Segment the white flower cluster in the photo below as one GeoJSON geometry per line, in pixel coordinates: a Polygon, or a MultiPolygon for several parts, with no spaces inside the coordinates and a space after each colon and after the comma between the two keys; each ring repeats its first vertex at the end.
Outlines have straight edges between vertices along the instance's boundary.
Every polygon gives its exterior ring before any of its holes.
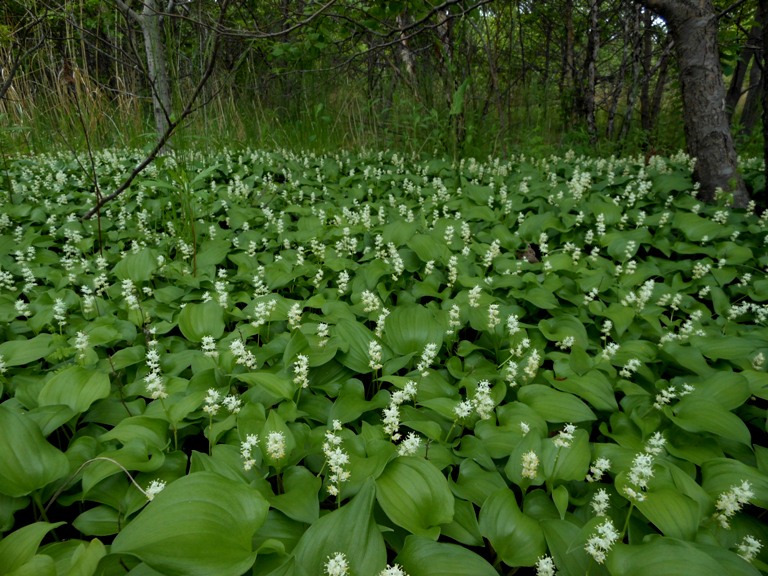
{"type": "Polygon", "coordinates": [[[385,433],[389,435],[392,441],[398,441],[402,436],[397,432],[400,425],[399,415],[399,408],[402,404],[415,398],[417,391],[417,384],[413,381],[408,381],[402,390],[397,390],[392,393],[389,406],[383,410],[383,415],[384,429],[385,433]]]}
{"type": "Polygon", "coordinates": [[[309,384],[309,357],[300,353],[293,365],[294,374],[295,374],[293,382],[303,388],[308,388],[309,384]]]}
{"type": "Polygon", "coordinates": [[[369,367],[374,371],[381,369],[383,367],[382,360],[382,347],[380,343],[375,340],[371,340],[368,347],[369,367]]]}
{"type": "Polygon", "coordinates": [[[217,358],[219,354],[216,348],[216,342],[214,336],[207,335],[202,337],[201,344],[201,349],[204,355],[213,358],[217,358]]]}
{"type": "Polygon", "coordinates": [[[425,347],[420,360],[416,367],[416,370],[420,371],[425,378],[429,374],[428,369],[436,357],[439,349],[437,343],[428,343],[425,347]]]}
{"type": "Polygon", "coordinates": [[[653,405],[657,410],[661,410],[664,406],[668,404],[674,399],[685,396],[693,392],[695,389],[691,384],[683,383],[680,390],[676,385],[671,385],[663,389],[656,395],[654,404],[653,405]]]}
{"type": "Polygon", "coordinates": [[[242,441],[240,451],[243,462],[243,467],[245,471],[251,470],[256,464],[256,460],[253,455],[253,451],[258,445],[259,437],[254,434],[248,434],[245,441],[242,441]]]}
{"type": "Polygon", "coordinates": [[[339,420],[334,420],[332,424],[332,429],[327,431],[325,435],[326,440],[323,445],[323,449],[330,472],[327,489],[330,496],[338,496],[341,484],[347,481],[350,476],[350,472],[346,468],[349,463],[349,455],[341,448],[342,438],[336,433],[342,430],[342,426],[339,420]]]}
{"type": "Polygon", "coordinates": [[[203,411],[211,417],[217,414],[222,405],[232,414],[236,414],[240,411],[242,404],[241,400],[237,396],[230,394],[222,398],[220,393],[213,388],[209,388],[205,400],[203,411]]]}
{"type": "Polygon", "coordinates": [[[644,491],[646,490],[650,479],[654,477],[653,465],[654,457],[663,452],[666,441],[661,433],[657,432],[648,440],[645,446],[644,452],[638,453],[635,457],[631,468],[628,474],[628,480],[631,486],[625,486],[624,491],[627,497],[634,501],[641,502],[645,499],[644,491]]]}
{"type": "Polygon", "coordinates": [[[758,539],[750,535],[746,535],[743,539],[737,546],[737,552],[746,562],[752,562],[755,558],[762,548],[762,542],[758,539]]]}
{"type": "Polygon", "coordinates": [[[144,493],[146,497],[149,501],[152,501],[156,495],[162,491],[166,487],[166,482],[158,479],[155,479],[150,482],[148,486],[144,489],[144,493]]]}
{"type": "Polygon", "coordinates": [[[611,465],[611,460],[604,458],[597,458],[594,462],[590,467],[590,470],[585,479],[589,482],[596,482],[600,481],[603,475],[610,469],[611,465]]]}
{"type": "Polygon", "coordinates": [[[716,507],[717,511],[714,516],[724,530],[730,528],[730,520],[736,513],[740,511],[745,504],[748,504],[750,499],[754,497],[751,485],[749,481],[744,480],[741,484],[732,486],[728,491],[721,493],[716,502],[716,507]]]}
{"type": "Polygon", "coordinates": [[[619,534],[615,528],[611,520],[609,519],[596,527],[596,532],[586,542],[585,549],[593,558],[597,563],[601,564],[605,563],[606,555],[619,539],[619,534]]]}
{"type": "Polygon", "coordinates": [[[522,478],[535,479],[537,475],[539,463],[539,459],[536,453],[532,451],[527,452],[522,455],[522,478]]]}
{"type": "Polygon", "coordinates": [[[146,357],[146,363],[149,369],[149,373],[144,378],[146,389],[152,399],[163,399],[168,396],[165,387],[165,385],[160,366],[160,356],[158,350],[158,342],[153,339],[148,342],[146,357]]]}
{"type": "Polygon", "coordinates": [[[237,338],[230,343],[230,350],[236,359],[236,364],[240,364],[251,370],[255,370],[257,367],[257,362],[255,357],[251,351],[246,349],[242,341],[237,338]]]}
{"type": "Polygon", "coordinates": [[[555,564],[553,559],[549,556],[543,556],[537,559],[536,566],[536,576],[556,576],[557,573],[555,564]]]}
{"type": "Polygon", "coordinates": [[[255,305],[251,323],[253,327],[257,328],[267,323],[269,320],[272,313],[277,308],[277,300],[271,299],[270,300],[262,301],[255,305]]]}
{"type": "Polygon", "coordinates": [[[490,382],[484,380],[478,383],[474,394],[471,399],[466,399],[460,402],[455,406],[454,412],[458,420],[470,416],[473,409],[482,420],[486,420],[490,418],[496,405],[491,396],[491,391],[490,382]]]}
{"type": "Polygon", "coordinates": [[[561,448],[566,448],[570,447],[573,440],[573,436],[577,428],[574,424],[569,423],[564,426],[563,430],[559,431],[557,436],[553,439],[553,443],[556,447],[561,448]]]}

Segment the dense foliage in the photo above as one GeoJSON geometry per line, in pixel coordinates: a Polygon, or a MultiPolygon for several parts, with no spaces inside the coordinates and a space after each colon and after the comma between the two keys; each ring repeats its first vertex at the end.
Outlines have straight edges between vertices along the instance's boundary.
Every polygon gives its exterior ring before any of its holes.
{"type": "MultiPolygon", "coordinates": [[[[768,390],[768,217],[697,202],[688,157],[616,158],[552,157],[452,161],[406,158],[394,154],[326,156],[242,150],[214,155],[164,156],[92,221],[78,219],[94,202],[92,177],[68,154],[6,162],[0,189],[0,530],[0,575],[177,575],[497,575],[522,567],[542,574],[615,574],[756,574],[767,568],[768,450],[765,446],[768,390]]],[[[124,177],[140,155],[114,151],[97,154],[94,174],[106,192],[124,177]]],[[[748,180],[763,166],[746,162],[748,180]]]]}

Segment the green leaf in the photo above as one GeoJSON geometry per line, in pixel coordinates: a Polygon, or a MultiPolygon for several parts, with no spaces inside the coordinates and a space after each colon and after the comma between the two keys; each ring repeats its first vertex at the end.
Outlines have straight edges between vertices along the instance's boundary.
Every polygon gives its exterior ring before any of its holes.
{"type": "Polygon", "coordinates": [[[617,544],[607,556],[606,564],[612,574],[620,574],[624,576],[678,576],[682,574],[696,574],[696,576],[723,576],[723,568],[714,558],[686,542],[665,538],[658,538],[649,543],[628,545],[624,544],[617,544]]]}
{"type": "Polygon", "coordinates": [[[296,575],[301,576],[313,576],[324,573],[324,565],[330,555],[339,552],[346,554],[352,574],[377,574],[386,564],[386,550],[384,540],[373,516],[373,508],[375,489],[373,481],[369,479],[353,499],[339,508],[323,516],[308,528],[296,546],[294,553],[296,560],[296,575]]]}
{"type": "Polygon", "coordinates": [[[129,554],[137,557],[154,569],[168,576],[202,576],[214,574],[221,576],[240,576],[253,565],[256,555],[252,550],[252,536],[266,519],[268,505],[260,493],[240,483],[209,472],[197,472],[181,478],[171,483],[150,502],[145,509],[118,534],[112,545],[112,553],[129,554]]]}
{"type": "Polygon", "coordinates": [[[543,533],[538,521],[527,516],[519,509],[514,492],[506,487],[490,495],[481,508],[479,518],[480,533],[487,538],[498,555],[507,565],[515,567],[522,566],[533,566],[539,557],[546,553],[546,545],[543,533]]]}
{"type": "Polygon", "coordinates": [[[415,457],[399,457],[389,463],[380,477],[376,479],[376,498],[385,514],[396,524],[415,534],[436,539],[440,533],[440,525],[453,521],[454,507],[454,499],[445,476],[429,461],[415,457]]]}
{"type": "Polygon", "coordinates": [[[685,212],[676,212],[673,218],[673,226],[680,229],[688,240],[695,242],[699,242],[706,238],[712,240],[719,236],[724,230],[723,226],[711,220],[706,219],[696,214],[685,212]]]}
{"type": "Polygon", "coordinates": [[[47,442],[38,426],[26,416],[17,413],[0,404],[0,493],[15,497],[26,495],[66,476],[69,471],[69,462],[64,454],[47,442]]]}
{"type": "Polygon", "coordinates": [[[670,418],[679,427],[689,432],[706,432],[747,445],[751,445],[751,434],[744,422],[737,416],[725,409],[717,402],[709,398],[704,398],[697,395],[691,395],[684,398],[675,406],[674,413],[670,418]]]}
{"type": "Polygon", "coordinates": [[[56,523],[36,522],[27,525],[5,536],[0,542],[0,576],[4,576],[13,572],[29,562],[36,554],[42,540],[48,532],[66,523],[62,522],[56,523]]]}
{"type": "Polygon", "coordinates": [[[322,480],[304,467],[292,466],[282,473],[282,479],[284,490],[280,495],[268,497],[272,507],[280,511],[290,518],[310,525],[319,518],[319,492],[322,486],[322,480]]]}
{"type": "Polygon", "coordinates": [[[121,528],[121,520],[119,512],[110,506],[104,505],[99,505],[80,514],[73,522],[73,526],[84,535],[91,536],[107,536],[117,534],[121,528]]]}
{"type": "Polygon", "coordinates": [[[56,405],[66,405],[76,413],[84,413],[95,401],[108,397],[110,390],[110,381],[107,374],[92,370],[88,370],[80,366],[72,366],[53,376],[44,386],[39,395],[38,400],[41,406],[56,405]]]}
{"type": "Polygon", "coordinates": [[[140,283],[150,280],[157,267],[157,256],[156,251],[146,248],[136,253],[130,253],[125,256],[115,265],[113,270],[116,277],[121,280],[129,279],[136,283],[140,283]]]}
{"type": "Polygon", "coordinates": [[[291,399],[295,393],[297,386],[290,378],[282,374],[278,374],[262,371],[254,372],[235,374],[234,378],[239,381],[246,383],[250,387],[256,387],[264,390],[278,399],[291,399]]]}
{"type": "Polygon", "coordinates": [[[405,538],[405,543],[395,560],[409,576],[498,576],[498,572],[484,559],[474,552],[464,547],[448,543],[435,542],[431,539],[415,535],[410,535],[405,538]]]}
{"type": "Polygon", "coordinates": [[[220,339],[225,329],[223,309],[216,303],[212,301],[195,304],[190,303],[186,305],[179,314],[178,322],[179,328],[184,336],[189,340],[196,343],[200,342],[204,336],[211,336],[215,339],[220,339]]]}
{"type": "Polygon", "coordinates": [[[532,408],[547,421],[557,423],[591,421],[597,419],[595,415],[584,402],[569,393],[561,392],[540,384],[530,384],[521,388],[518,393],[518,400],[526,404],[532,408]]]}
{"type": "Polygon", "coordinates": [[[54,339],[52,335],[48,334],[40,334],[28,340],[11,340],[0,344],[0,355],[8,367],[24,365],[48,356],[54,349],[54,339]]]}
{"type": "Polygon", "coordinates": [[[541,522],[542,529],[545,536],[547,545],[558,569],[558,574],[565,576],[582,576],[588,573],[589,568],[593,561],[582,546],[575,545],[581,537],[582,528],[566,520],[547,519],[541,522]]]}
{"type": "Polygon", "coordinates": [[[100,560],[107,554],[105,546],[98,539],[94,539],[88,543],[81,543],[74,552],[71,557],[69,569],[66,573],[66,576],[94,576],[99,565],[100,560]]]}
{"type": "Polygon", "coordinates": [[[666,536],[694,541],[700,523],[703,518],[703,513],[696,501],[676,490],[669,488],[653,489],[646,493],[643,501],[636,502],[637,508],[666,536]]]}
{"type": "Polygon", "coordinates": [[[383,340],[395,353],[403,356],[414,353],[420,353],[428,343],[435,343],[440,349],[443,339],[444,329],[435,318],[433,313],[422,305],[410,304],[395,307],[386,320],[383,340]]]}
{"type": "Polygon", "coordinates": [[[335,326],[335,335],[350,346],[348,351],[339,355],[338,360],[345,366],[361,374],[371,373],[368,350],[369,342],[374,339],[374,334],[361,323],[355,322],[342,318],[335,326]]]}

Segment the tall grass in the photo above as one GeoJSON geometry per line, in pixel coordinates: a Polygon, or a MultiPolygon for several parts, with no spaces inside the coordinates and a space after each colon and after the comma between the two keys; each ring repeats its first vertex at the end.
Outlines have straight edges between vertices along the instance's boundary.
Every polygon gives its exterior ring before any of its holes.
{"type": "MultiPolygon", "coordinates": [[[[171,145],[179,149],[247,146],[325,151],[343,149],[382,149],[433,154],[457,152],[465,156],[505,155],[514,152],[537,155],[569,147],[581,153],[637,153],[649,136],[631,129],[628,138],[619,143],[602,139],[593,147],[583,129],[564,129],[555,87],[532,84],[511,90],[504,98],[503,119],[496,104],[480,109],[481,91],[466,102],[462,141],[456,142],[448,106],[440,97],[422,98],[403,88],[376,95],[369,94],[362,81],[309,73],[291,84],[291,96],[281,98],[279,85],[269,93],[232,84],[210,89],[206,101],[176,134],[171,145]]],[[[117,85],[112,91],[89,80],[88,76],[75,69],[69,82],[62,82],[54,65],[41,61],[35,78],[48,78],[46,85],[31,81],[31,74],[17,77],[7,98],[0,102],[0,144],[3,153],[33,153],[65,148],[81,150],[89,143],[93,147],[141,147],[150,144],[155,137],[149,102],[138,86],[117,85]]],[[[655,149],[675,151],[684,145],[679,117],[672,105],[659,120],[657,132],[651,136],[655,149]]]]}

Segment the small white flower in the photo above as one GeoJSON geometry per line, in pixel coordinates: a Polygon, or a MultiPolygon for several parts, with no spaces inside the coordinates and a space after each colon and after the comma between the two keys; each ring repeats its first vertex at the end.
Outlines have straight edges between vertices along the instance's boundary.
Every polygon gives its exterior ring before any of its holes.
{"type": "Polygon", "coordinates": [[[751,485],[749,481],[744,480],[741,484],[732,486],[728,491],[721,493],[716,502],[717,511],[714,516],[721,526],[726,529],[730,528],[730,518],[734,516],[746,504],[748,504],[750,499],[754,497],[751,485]]]}
{"type": "Polygon", "coordinates": [[[222,403],[227,409],[230,413],[235,414],[239,413],[242,405],[241,399],[236,396],[231,394],[225,397],[222,401],[222,403]]]}
{"type": "Polygon", "coordinates": [[[344,576],[349,574],[349,566],[345,554],[341,552],[338,552],[330,556],[329,556],[324,566],[326,576],[344,576]]]}
{"type": "Polygon", "coordinates": [[[428,343],[425,347],[420,360],[416,367],[416,369],[422,373],[425,377],[429,374],[428,369],[437,355],[438,351],[438,345],[435,343],[428,343]]]}
{"type": "Polygon", "coordinates": [[[216,342],[214,337],[206,335],[202,337],[201,344],[201,349],[204,355],[209,357],[216,358],[218,357],[218,352],[216,349],[216,342]]]}
{"type": "Polygon", "coordinates": [[[375,371],[380,369],[383,367],[382,363],[382,348],[380,344],[375,340],[371,340],[368,347],[369,359],[369,367],[375,371]]]}
{"type": "Polygon", "coordinates": [[[241,449],[240,449],[244,470],[248,471],[254,467],[257,461],[253,457],[252,451],[258,444],[258,436],[253,434],[248,434],[245,441],[241,442],[241,449]]]}
{"type": "Polygon", "coordinates": [[[596,529],[596,533],[589,538],[585,546],[585,550],[592,556],[597,563],[603,564],[607,554],[619,538],[619,534],[616,530],[611,520],[607,520],[602,524],[598,525],[596,529]]]}
{"type": "Polygon", "coordinates": [[[539,459],[534,451],[530,451],[522,455],[522,478],[536,479],[539,463],[539,459]]]}
{"type": "Polygon", "coordinates": [[[458,419],[462,419],[468,417],[472,412],[472,405],[470,401],[466,400],[458,403],[454,409],[455,414],[458,419]]]}
{"type": "Polygon", "coordinates": [[[590,472],[587,474],[586,479],[589,482],[599,482],[606,471],[610,470],[611,464],[611,460],[604,458],[597,458],[590,468],[590,472]]]}
{"type": "Polygon", "coordinates": [[[405,439],[402,441],[398,447],[398,455],[403,456],[414,455],[418,450],[421,444],[421,438],[413,432],[409,432],[405,439]]]}
{"type": "Polygon", "coordinates": [[[309,372],[309,359],[307,355],[299,354],[293,366],[295,376],[294,377],[293,382],[303,388],[308,388],[309,384],[308,374],[309,372]]]}
{"type": "Polygon", "coordinates": [[[164,489],[166,485],[166,482],[158,479],[154,479],[156,480],[152,480],[144,491],[146,498],[150,501],[154,499],[154,497],[164,489]]]}
{"type": "Polygon", "coordinates": [[[762,544],[760,540],[750,535],[746,535],[743,539],[742,542],[737,545],[738,553],[742,558],[748,562],[752,562],[755,558],[762,548],[762,544]]]}
{"type": "Polygon", "coordinates": [[[553,560],[550,556],[543,556],[537,559],[536,566],[536,576],[557,576],[556,567],[553,560]]]}
{"type": "Polygon", "coordinates": [[[285,435],[279,431],[269,432],[267,439],[266,446],[267,453],[272,459],[277,460],[282,459],[285,455],[285,435]]]}
{"type": "Polygon", "coordinates": [[[610,498],[607,492],[604,488],[600,488],[593,496],[590,505],[596,516],[605,516],[610,503],[610,498]]]}
{"type": "Polygon", "coordinates": [[[557,436],[553,440],[554,445],[559,448],[569,448],[573,440],[573,435],[576,430],[576,426],[569,423],[564,426],[563,430],[559,431],[557,436]]]}
{"type": "Polygon", "coordinates": [[[387,565],[387,567],[376,576],[409,576],[397,563],[393,566],[387,565]]]}

